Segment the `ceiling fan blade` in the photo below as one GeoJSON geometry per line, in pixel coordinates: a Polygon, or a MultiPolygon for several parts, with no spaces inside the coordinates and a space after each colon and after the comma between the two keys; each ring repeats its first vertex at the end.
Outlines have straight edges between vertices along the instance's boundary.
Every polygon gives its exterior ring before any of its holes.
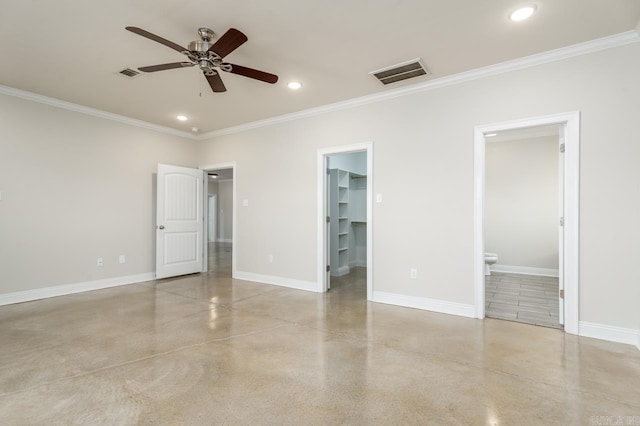
{"type": "Polygon", "coordinates": [[[177,44],[158,36],[140,28],[128,26],[125,29],[139,35],[164,45],[181,53],[187,51],[187,49],[177,44]]]}
{"type": "Polygon", "coordinates": [[[236,49],[248,40],[245,34],[234,28],[230,28],[220,39],[216,41],[214,45],[207,50],[214,52],[222,58],[226,56],[236,49]]]}
{"type": "Polygon", "coordinates": [[[150,66],[140,67],[137,69],[144,72],[153,72],[171,69],[189,67],[196,65],[189,62],[178,62],[176,63],[170,63],[150,66]]]}
{"type": "Polygon", "coordinates": [[[273,74],[258,70],[234,64],[230,64],[232,68],[229,72],[258,80],[272,84],[276,83],[278,80],[278,76],[273,74]]]}
{"type": "Polygon", "coordinates": [[[213,92],[219,93],[220,92],[225,92],[226,88],[218,72],[217,74],[209,75],[205,75],[205,76],[209,83],[213,92]]]}

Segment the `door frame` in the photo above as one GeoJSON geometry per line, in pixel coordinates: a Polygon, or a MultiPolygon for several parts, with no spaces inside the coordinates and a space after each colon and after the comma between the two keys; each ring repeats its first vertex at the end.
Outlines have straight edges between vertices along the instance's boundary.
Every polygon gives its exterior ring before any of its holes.
{"type": "MultiPolygon", "coordinates": [[[[237,210],[236,206],[237,202],[237,164],[235,160],[230,162],[207,165],[197,167],[205,173],[218,170],[229,169],[233,169],[233,174],[232,195],[233,199],[232,212],[232,218],[233,222],[232,227],[232,278],[236,278],[237,272],[237,225],[237,210]]],[[[208,242],[209,241],[205,241],[203,249],[203,273],[208,272],[208,242]]],[[[204,218],[208,219],[208,176],[207,178],[207,184],[203,190],[203,197],[205,207],[204,218]]],[[[204,220],[204,231],[205,235],[208,235],[208,221],[209,220],[204,220]]],[[[203,239],[208,240],[208,238],[203,239]]]]}
{"type": "Polygon", "coordinates": [[[563,186],[564,198],[563,206],[564,214],[564,225],[562,229],[564,245],[563,261],[564,279],[564,310],[565,318],[564,329],[567,334],[579,334],[579,159],[580,137],[580,111],[569,112],[485,125],[475,126],[474,133],[474,294],[476,317],[483,320],[485,316],[484,240],[485,155],[485,134],[490,133],[538,126],[558,124],[564,127],[564,182],[563,186]]]}
{"type": "Polygon", "coordinates": [[[367,190],[366,194],[367,218],[366,232],[367,240],[367,301],[373,301],[373,174],[373,141],[356,144],[331,147],[318,149],[317,156],[317,209],[318,213],[317,220],[317,292],[326,292],[329,274],[326,270],[329,260],[327,254],[329,244],[326,218],[328,214],[327,203],[328,182],[326,170],[326,158],[331,155],[359,152],[365,152],[367,157],[367,190]]]}

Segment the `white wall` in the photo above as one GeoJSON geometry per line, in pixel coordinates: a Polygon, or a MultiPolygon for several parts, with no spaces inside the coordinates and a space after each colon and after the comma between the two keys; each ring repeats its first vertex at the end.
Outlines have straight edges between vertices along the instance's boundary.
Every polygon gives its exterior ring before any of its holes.
{"type": "Polygon", "coordinates": [[[217,195],[218,191],[218,182],[210,179],[209,178],[207,187],[208,189],[208,194],[211,195],[217,195]]]}
{"type": "Polygon", "coordinates": [[[498,254],[498,265],[503,265],[558,270],[559,196],[559,142],[557,136],[522,140],[493,142],[487,143],[485,161],[485,251],[498,254]]]}
{"type": "Polygon", "coordinates": [[[352,172],[363,175],[366,175],[367,171],[366,152],[354,152],[352,153],[346,153],[333,155],[329,156],[329,168],[333,169],[336,168],[352,172]]]}
{"type": "Polygon", "coordinates": [[[231,242],[233,237],[232,233],[233,229],[233,180],[218,181],[218,232],[217,239],[222,241],[231,242]]]}
{"type": "Polygon", "coordinates": [[[208,210],[208,221],[207,226],[208,242],[214,242],[218,237],[218,207],[217,209],[218,199],[217,195],[218,191],[218,182],[214,180],[208,178],[207,187],[207,192],[209,196],[214,195],[216,200],[215,205],[215,211],[208,210]]]}
{"type": "Polygon", "coordinates": [[[0,94],[0,189],[2,196],[0,203],[0,295],[55,286],[149,273],[155,270],[154,244],[155,232],[155,175],[157,162],[193,167],[195,162],[195,146],[193,141],[0,94]],[[97,257],[104,257],[104,267],[96,267],[97,257]],[[126,264],[117,263],[120,254],[126,255],[126,264]]]}
{"type": "Polygon", "coordinates": [[[639,127],[640,105],[640,43],[624,46],[485,78],[233,134],[222,135],[199,146],[198,157],[201,164],[236,161],[238,198],[250,200],[249,207],[239,207],[236,241],[238,270],[312,283],[316,281],[317,238],[316,161],[318,148],[372,141],[374,145],[373,192],[383,194],[383,203],[373,204],[374,292],[393,293],[419,299],[453,302],[467,306],[474,304],[473,236],[474,226],[473,129],[478,125],[577,110],[581,111],[580,228],[580,320],[628,328],[637,328],[640,273],[636,260],[640,249],[640,206],[639,127]],[[418,268],[418,280],[409,279],[409,268],[418,268]],[[269,253],[275,254],[273,264],[265,262],[269,253]]]}

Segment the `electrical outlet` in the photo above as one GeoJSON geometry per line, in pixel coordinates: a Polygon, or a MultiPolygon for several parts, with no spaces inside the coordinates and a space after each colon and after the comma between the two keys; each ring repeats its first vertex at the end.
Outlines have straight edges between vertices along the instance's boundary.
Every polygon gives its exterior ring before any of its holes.
{"type": "Polygon", "coordinates": [[[100,267],[104,266],[104,259],[102,258],[97,258],[96,263],[98,267],[100,267]]]}
{"type": "Polygon", "coordinates": [[[417,269],[413,268],[411,269],[410,270],[410,278],[413,279],[417,279],[417,269]]]}
{"type": "Polygon", "coordinates": [[[244,207],[248,207],[249,205],[249,201],[248,199],[244,199],[242,203],[242,204],[244,207]]]}
{"type": "Polygon", "coordinates": [[[268,258],[268,263],[273,263],[274,257],[273,259],[273,255],[269,255],[268,258]]]}
{"type": "Polygon", "coordinates": [[[126,261],[125,255],[120,255],[119,258],[119,262],[120,264],[124,264],[126,261]]]}

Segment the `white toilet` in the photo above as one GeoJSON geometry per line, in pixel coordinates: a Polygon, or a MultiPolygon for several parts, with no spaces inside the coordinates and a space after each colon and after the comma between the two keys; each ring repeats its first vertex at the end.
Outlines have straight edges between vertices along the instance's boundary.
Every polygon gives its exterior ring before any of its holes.
{"type": "Polygon", "coordinates": [[[493,253],[485,253],[484,257],[485,259],[485,271],[484,275],[487,276],[491,275],[491,271],[490,266],[494,264],[498,261],[498,255],[493,253]]]}

